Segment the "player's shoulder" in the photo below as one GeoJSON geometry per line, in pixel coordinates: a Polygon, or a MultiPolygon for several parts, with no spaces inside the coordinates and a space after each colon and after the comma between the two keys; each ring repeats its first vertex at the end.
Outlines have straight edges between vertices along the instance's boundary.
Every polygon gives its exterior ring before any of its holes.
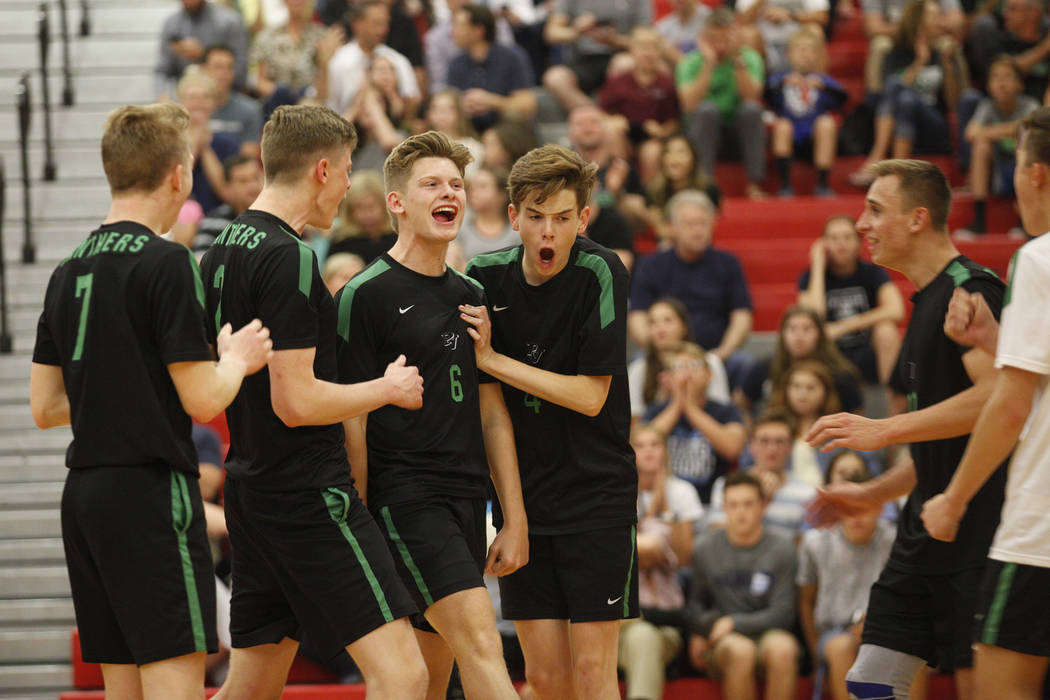
{"type": "Polygon", "coordinates": [[[578,236],[574,248],[574,257],[573,261],[576,266],[594,270],[595,274],[599,274],[597,269],[608,270],[609,274],[626,276],[628,273],[618,254],[612,250],[590,239],[578,236]]]}
{"type": "Polygon", "coordinates": [[[458,270],[451,266],[447,266],[452,280],[460,286],[464,292],[477,302],[480,302],[484,294],[484,286],[480,281],[458,270]]]}
{"type": "Polygon", "coordinates": [[[520,263],[522,246],[519,244],[487,253],[480,254],[474,257],[467,263],[466,270],[467,275],[475,278],[491,276],[505,270],[516,263],[520,263]]]}
{"type": "Polygon", "coordinates": [[[1003,286],[1003,282],[993,270],[977,263],[964,255],[960,255],[949,263],[944,272],[951,280],[955,288],[975,283],[990,283],[994,285],[1003,286]]]}

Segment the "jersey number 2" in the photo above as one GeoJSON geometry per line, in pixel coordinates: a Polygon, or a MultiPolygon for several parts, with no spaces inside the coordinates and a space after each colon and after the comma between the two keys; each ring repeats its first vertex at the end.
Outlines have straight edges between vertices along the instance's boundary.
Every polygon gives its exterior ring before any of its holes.
{"type": "Polygon", "coordinates": [[[72,361],[79,361],[82,355],[84,340],[86,329],[93,279],[93,273],[77,276],[75,286],[75,298],[79,299],[83,296],[75,345],[72,361]]]}

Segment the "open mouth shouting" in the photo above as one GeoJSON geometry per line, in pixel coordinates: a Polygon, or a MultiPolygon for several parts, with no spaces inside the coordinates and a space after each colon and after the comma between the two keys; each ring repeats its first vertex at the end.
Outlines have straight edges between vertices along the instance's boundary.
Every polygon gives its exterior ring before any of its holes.
{"type": "Polygon", "coordinates": [[[448,204],[435,208],[432,212],[432,218],[439,223],[444,224],[451,224],[456,220],[458,213],[458,207],[448,204]]]}
{"type": "Polygon", "coordinates": [[[542,266],[549,266],[553,264],[555,256],[555,251],[553,247],[549,246],[545,246],[540,249],[539,254],[540,262],[542,266]]]}

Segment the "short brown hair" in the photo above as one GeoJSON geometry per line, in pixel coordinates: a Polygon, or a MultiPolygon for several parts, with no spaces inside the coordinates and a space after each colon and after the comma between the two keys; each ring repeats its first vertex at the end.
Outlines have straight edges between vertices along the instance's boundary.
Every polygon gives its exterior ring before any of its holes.
{"type": "Polygon", "coordinates": [[[529,196],[536,194],[536,203],[541,203],[561,191],[567,189],[572,190],[576,197],[578,212],[587,205],[596,181],[597,165],[584,161],[578,153],[560,145],[548,144],[530,151],[515,162],[508,178],[508,189],[512,203],[518,208],[529,196]]]}
{"type": "Polygon", "coordinates": [[[871,170],[876,177],[896,176],[899,181],[899,191],[904,208],[913,208],[923,207],[929,212],[932,227],[939,231],[945,231],[951,203],[951,192],[949,184],[943,172],[935,165],[927,161],[908,159],[892,159],[876,163],[871,170]]]}
{"type": "Polygon", "coordinates": [[[750,486],[755,489],[760,500],[764,501],[766,498],[762,488],[761,482],[750,471],[743,471],[739,469],[730,473],[725,477],[725,481],[723,487],[723,494],[731,488],[743,485],[750,486]]]}
{"type": "Polygon", "coordinates": [[[172,103],[161,103],[143,106],[129,105],[116,108],[107,118],[101,143],[101,156],[108,183],[113,194],[135,191],[151,192],[157,189],[169,171],[178,164],[188,164],[190,160],[188,140],[189,115],[185,107],[172,103]]]}
{"type": "Polygon", "coordinates": [[[1023,85],[1025,77],[1023,72],[1014,57],[1008,54],[998,54],[988,66],[987,73],[990,77],[992,70],[998,67],[1005,67],[1013,73],[1019,83],[1023,85]]]}
{"type": "Polygon", "coordinates": [[[357,136],[353,125],[328,108],[310,105],[285,105],[277,108],[264,127],[261,141],[262,159],[266,182],[287,181],[297,178],[310,166],[320,158],[331,156],[336,149],[343,147],[351,150],[356,146],[357,136]]]}
{"type": "Polygon", "coordinates": [[[1050,107],[1040,107],[1033,111],[1022,123],[1022,132],[1021,143],[1027,156],[1027,163],[1039,163],[1050,166],[1050,107]]]}
{"type": "Polygon", "coordinates": [[[760,427],[767,424],[780,424],[784,425],[793,437],[795,434],[795,423],[791,415],[782,409],[778,408],[771,408],[764,411],[756,418],[752,427],[751,436],[753,437],[760,427]]]}

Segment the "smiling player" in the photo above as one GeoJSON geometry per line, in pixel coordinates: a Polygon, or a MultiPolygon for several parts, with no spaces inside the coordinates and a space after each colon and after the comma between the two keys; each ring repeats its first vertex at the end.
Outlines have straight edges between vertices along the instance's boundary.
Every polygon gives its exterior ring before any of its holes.
{"type": "Polygon", "coordinates": [[[526,677],[543,699],[581,698],[605,700],[620,698],[616,680],[619,620],[637,616],[637,563],[635,557],[635,510],[637,478],[628,437],[630,415],[626,371],[626,307],[628,276],[617,254],[579,235],[586,228],[590,213],[588,202],[597,169],[566,148],[549,145],[532,150],[515,163],[509,178],[511,224],[521,234],[522,246],[477,257],[468,264],[468,273],[483,283],[491,305],[492,321],[486,307],[464,306],[464,318],[471,323],[479,369],[499,379],[514,426],[529,529],[530,564],[500,581],[504,617],[515,621],[526,662],[526,677]]]}
{"type": "Polygon", "coordinates": [[[466,148],[433,131],[408,138],[393,150],[384,165],[388,206],[398,238],[393,247],[356,276],[337,294],[340,378],[344,381],[365,381],[380,374],[388,362],[402,354],[421,369],[426,389],[421,411],[410,411],[388,406],[347,422],[346,426],[354,480],[384,532],[402,578],[424,614],[413,620],[430,676],[427,698],[444,700],[454,656],[467,698],[517,699],[506,669],[494,613],[482,577],[482,570],[502,576],[513,572],[528,559],[527,531],[511,423],[497,382],[478,375],[472,343],[458,306],[484,303],[481,285],[444,264],[448,247],[459,231],[465,210],[464,169],[472,158],[466,148]],[[507,519],[485,558],[485,515],[489,471],[507,519]]]}

